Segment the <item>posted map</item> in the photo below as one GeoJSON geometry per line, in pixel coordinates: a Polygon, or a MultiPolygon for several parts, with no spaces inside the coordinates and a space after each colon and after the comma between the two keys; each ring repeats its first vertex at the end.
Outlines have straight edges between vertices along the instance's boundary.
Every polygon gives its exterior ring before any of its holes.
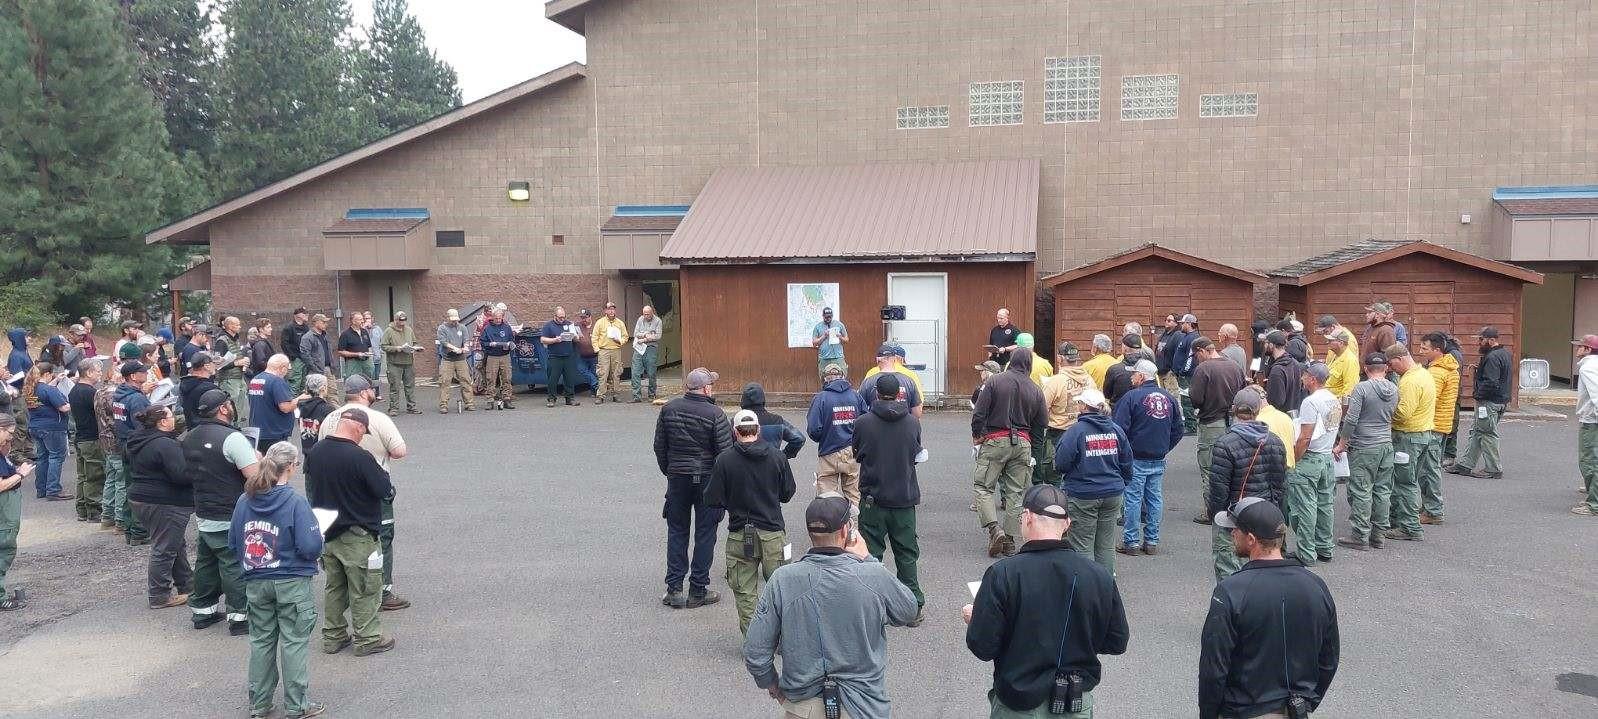
{"type": "Polygon", "coordinates": [[[830,307],[834,309],[836,319],[842,319],[842,312],[839,303],[839,285],[835,283],[789,283],[787,287],[787,330],[788,348],[807,348],[811,346],[811,332],[815,324],[820,322],[823,308],[830,307]]]}

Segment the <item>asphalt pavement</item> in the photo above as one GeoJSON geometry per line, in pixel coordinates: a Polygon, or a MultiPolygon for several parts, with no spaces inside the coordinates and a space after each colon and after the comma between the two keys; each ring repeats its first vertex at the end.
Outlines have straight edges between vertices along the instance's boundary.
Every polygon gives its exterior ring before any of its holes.
{"type": "MultiPolygon", "coordinates": [[[[686,611],[661,607],[664,529],[660,514],[664,485],[650,451],[656,407],[629,404],[545,409],[540,397],[523,397],[513,412],[402,417],[411,457],[397,463],[396,585],[414,607],[382,614],[383,628],[399,639],[395,651],[366,658],[311,652],[311,696],[336,717],[659,717],[707,719],[775,716],[775,706],[743,670],[736,616],[718,553],[712,585],[726,597],[719,605],[686,611]]],[[[1320,572],[1337,598],[1343,644],[1341,668],[1318,717],[1598,717],[1598,636],[1597,521],[1567,513],[1577,498],[1573,424],[1515,421],[1503,425],[1507,476],[1495,481],[1445,475],[1446,525],[1428,528],[1422,543],[1390,541],[1385,549],[1360,553],[1343,550],[1320,572]]],[[[196,633],[184,609],[149,610],[143,596],[145,548],[128,548],[113,534],[72,520],[70,504],[26,500],[18,561],[9,580],[28,589],[30,607],[0,616],[0,717],[245,717],[247,639],[228,636],[224,625],[196,633]]],[[[888,688],[896,717],[984,717],[991,668],[967,653],[959,610],[989,561],[970,503],[968,416],[944,411],[926,416],[923,435],[933,457],[921,470],[921,572],[929,619],[920,629],[889,628],[888,688]]],[[[1212,583],[1208,528],[1190,522],[1199,494],[1192,438],[1175,449],[1167,477],[1162,553],[1154,557],[1118,557],[1119,582],[1133,633],[1127,654],[1108,658],[1095,702],[1100,717],[1187,717],[1195,714],[1198,641],[1212,583]]],[[[808,444],[794,466],[802,487],[785,512],[796,551],[803,550],[802,509],[813,494],[814,447],[808,444]]],[[[1338,492],[1339,531],[1346,527],[1346,505],[1338,492]]],[[[801,409],[782,412],[802,422],[801,409]]]]}

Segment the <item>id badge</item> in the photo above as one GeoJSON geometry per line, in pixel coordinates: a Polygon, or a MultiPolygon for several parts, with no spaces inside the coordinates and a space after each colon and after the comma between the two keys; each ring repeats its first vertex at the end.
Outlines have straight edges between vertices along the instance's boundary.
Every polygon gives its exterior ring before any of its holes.
{"type": "Polygon", "coordinates": [[[1485,405],[1481,405],[1476,408],[1476,417],[1479,419],[1486,419],[1488,416],[1488,409],[1485,405]]]}

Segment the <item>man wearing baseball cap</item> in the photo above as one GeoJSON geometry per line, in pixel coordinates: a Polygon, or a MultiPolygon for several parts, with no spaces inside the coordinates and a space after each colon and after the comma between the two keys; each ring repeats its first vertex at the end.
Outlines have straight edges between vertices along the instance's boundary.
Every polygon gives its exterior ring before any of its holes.
{"type": "Polygon", "coordinates": [[[831,492],[816,496],[804,513],[812,548],[796,561],[778,568],[769,579],[751,621],[743,647],[744,664],[758,687],[765,689],[787,717],[822,717],[824,702],[835,696],[844,717],[887,717],[891,710],[886,688],[886,625],[905,626],[917,615],[915,596],[870,555],[850,519],[852,506],[846,498],[831,492]],[[774,665],[774,656],[783,658],[780,675],[774,665]]]}
{"type": "MultiPolygon", "coordinates": [[[[1232,408],[1234,423],[1212,448],[1212,460],[1207,507],[1214,517],[1245,497],[1260,497],[1280,506],[1284,499],[1287,468],[1287,448],[1279,437],[1257,416],[1264,402],[1258,391],[1245,387],[1235,395],[1232,408]]],[[[1212,538],[1212,549],[1216,579],[1220,581],[1237,571],[1241,563],[1233,552],[1229,529],[1216,526],[1212,538]]]]}
{"type": "Polygon", "coordinates": [[[1048,420],[1044,441],[1034,454],[1037,461],[1032,478],[1032,484],[1054,484],[1057,480],[1053,473],[1054,449],[1060,438],[1078,419],[1080,408],[1077,398],[1086,389],[1099,387],[1074,344],[1063,341],[1057,348],[1056,359],[1057,371],[1044,380],[1042,389],[1048,420]]]}
{"type": "Polygon", "coordinates": [[[301,307],[296,307],[291,316],[291,321],[280,333],[281,352],[291,360],[291,370],[288,380],[293,390],[297,393],[303,390],[305,367],[300,355],[300,343],[306,333],[310,330],[308,309],[301,307]]]}
{"type": "Polygon", "coordinates": [[[735,444],[715,457],[704,494],[704,505],[728,512],[728,533],[725,545],[726,578],[734,596],[741,632],[746,634],[759,594],[761,579],[769,580],[773,572],[783,564],[787,540],[781,506],[792,498],[796,490],[794,478],[786,457],[770,442],[762,441],[760,419],[753,410],[738,411],[733,420],[735,444]]]}
{"type": "Polygon", "coordinates": [[[1113,420],[1126,434],[1132,450],[1132,480],[1126,487],[1123,509],[1123,533],[1118,552],[1129,555],[1157,553],[1163,510],[1163,480],[1166,469],[1166,456],[1182,439],[1183,431],[1176,398],[1157,385],[1157,368],[1151,360],[1143,359],[1135,364],[1133,375],[1139,386],[1114,405],[1113,420]]]}
{"type": "Polygon", "coordinates": [[[113,392],[111,406],[114,433],[117,443],[117,460],[114,465],[108,462],[108,475],[102,501],[110,506],[118,528],[123,528],[128,545],[148,544],[148,534],[131,512],[128,503],[128,438],[140,427],[135,415],[150,405],[147,393],[154,385],[148,374],[148,367],[136,359],[122,364],[119,371],[124,381],[113,392]]]}
{"type": "Polygon", "coordinates": [[[391,322],[383,333],[379,345],[388,368],[388,379],[390,391],[388,413],[393,416],[403,410],[409,414],[421,414],[414,400],[415,382],[414,367],[416,354],[422,347],[416,342],[414,330],[408,323],[408,316],[403,310],[395,313],[391,322]]]}
{"type": "Polygon", "coordinates": [[[658,468],[668,481],[663,515],[667,526],[665,593],[661,601],[663,605],[674,608],[694,608],[718,602],[721,596],[708,588],[717,528],[725,512],[706,503],[705,492],[716,457],[734,445],[732,429],[724,411],[716,406],[713,392],[719,374],[700,366],[688,372],[683,381],[685,394],[666,403],[657,417],[653,446],[658,468]],[[689,584],[688,595],[684,596],[682,584],[686,575],[689,584]],[[691,567],[689,560],[690,529],[693,546],[691,567]]]}
{"type": "Polygon", "coordinates": [[[896,374],[900,377],[900,393],[897,399],[905,402],[917,418],[922,416],[923,395],[918,377],[904,364],[905,352],[903,347],[889,343],[880,344],[876,357],[877,364],[865,374],[857,390],[868,407],[877,399],[874,378],[879,374],[885,372],[896,374]]]}
{"type": "Polygon", "coordinates": [[[979,381],[977,386],[973,390],[970,396],[970,403],[974,407],[983,384],[989,377],[1002,371],[1003,369],[995,360],[987,360],[979,364],[973,366],[973,370],[977,371],[979,375],[979,381]]]}
{"type": "Polygon", "coordinates": [[[1585,501],[1571,508],[1571,513],[1582,516],[1598,516],[1598,335],[1589,334],[1578,340],[1572,340],[1577,358],[1578,398],[1576,414],[1578,425],[1578,467],[1583,479],[1585,501]]]}
{"type": "Polygon", "coordinates": [[[1101,679],[1100,654],[1123,655],[1128,645],[1129,629],[1119,591],[1109,571],[1059,539],[1073,529],[1068,507],[1073,500],[1053,485],[1035,485],[1022,498],[1021,533],[1025,541],[1016,556],[997,561],[986,570],[973,602],[963,607],[967,648],[980,660],[993,662],[993,685],[989,695],[991,717],[1054,716],[1086,718],[1093,714],[1093,690],[1101,679]],[[1066,687],[1064,715],[1051,713],[1049,706],[1059,682],[1066,687]]]}
{"type": "Polygon", "coordinates": [[[1394,311],[1393,305],[1389,301],[1381,300],[1365,307],[1367,327],[1360,341],[1359,353],[1363,356],[1385,351],[1389,346],[1398,343],[1396,326],[1392,319],[1394,311]]]}
{"type": "Polygon", "coordinates": [[[1307,567],[1318,562],[1330,562],[1333,557],[1333,524],[1336,481],[1333,468],[1332,454],[1341,422],[1342,407],[1337,397],[1323,387],[1331,371],[1324,362],[1314,361],[1302,366],[1301,383],[1307,395],[1302,402],[1297,416],[1294,452],[1297,461],[1288,476],[1288,512],[1295,538],[1296,557],[1307,567]]]}
{"type": "Polygon", "coordinates": [[[817,445],[817,468],[815,476],[815,486],[818,492],[833,491],[842,494],[858,507],[860,497],[859,484],[859,466],[855,459],[852,446],[855,421],[868,411],[869,407],[848,381],[845,368],[838,364],[829,364],[823,368],[823,387],[812,400],[807,416],[807,434],[817,445]]]}
{"type": "Polygon", "coordinates": [[[1480,353],[1475,368],[1472,391],[1476,406],[1475,419],[1464,451],[1451,466],[1444,468],[1450,473],[1478,478],[1500,479],[1503,475],[1500,461],[1498,425],[1511,398],[1513,359],[1509,348],[1501,343],[1499,329],[1488,325],[1477,332],[1480,353]],[[1481,468],[1476,468],[1479,460],[1481,468]]]}
{"type": "MultiPolygon", "coordinates": [[[[323,435],[303,460],[308,500],[313,507],[336,510],[338,514],[326,531],[321,563],[326,575],[322,638],[322,651],[334,655],[353,644],[356,657],[390,651],[396,643],[393,637],[384,635],[380,618],[382,577],[379,569],[372,566],[371,556],[384,551],[378,537],[385,515],[383,507],[395,493],[389,474],[369,452],[360,446],[368,432],[371,409],[348,406],[339,410],[340,420],[323,422],[323,435]]],[[[366,382],[362,392],[370,392],[369,380],[359,374],[349,377],[366,382]]]]}
{"type": "Polygon", "coordinates": [[[821,320],[812,329],[811,345],[818,349],[818,368],[822,371],[824,381],[826,367],[833,364],[840,366],[846,374],[848,366],[845,357],[844,347],[850,339],[847,329],[842,322],[834,319],[834,310],[827,306],[822,312],[821,320]]]}
{"type": "Polygon", "coordinates": [[[445,321],[437,326],[435,340],[438,356],[439,414],[448,414],[451,393],[459,392],[462,412],[474,411],[472,385],[468,362],[470,354],[469,346],[472,338],[470,330],[460,322],[460,317],[457,309],[451,308],[446,311],[445,321]]]}
{"type": "Polygon", "coordinates": [[[1199,670],[1199,718],[1268,716],[1305,717],[1316,709],[1325,696],[1338,667],[1340,643],[1335,604],[1324,582],[1294,559],[1282,557],[1285,528],[1282,512],[1272,501],[1247,496],[1216,516],[1215,525],[1230,534],[1231,552],[1248,562],[1215,586],[1203,630],[1199,670]]]}
{"type": "Polygon", "coordinates": [[[1066,504],[1073,525],[1065,539],[1075,551],[1091,556],[1113,575],[1116,540],[1115,520],[1121,518],[1124,488],[1133,481],[1133,458],[1132,447],[1123,430],[1112,421],[1104,395],[1096,389],[1088,388],[1077,396],[1079,412],[1076,422],[1060,438],[1054,451],[1054,469],[1070,501],[1066,504]]]}
{"type": "MultiPolygon", "coordinates": [[[[375,408],[375,383],[364,375],[356,374],[346,378],[344,384],[346,404],[330,412],[323,420],[319,429],[319,441],[333,435],[343,415],[352,410],[359,410],[365,419],[366,431],[358,440],[359,445],[372,456],[388,476],[392,479],[392,461],[404,458],[408,453],[406,442],[390,417],[375,408]]],[[[411,603],[393,591],[393,576],[394,566],[393,545],[396,527],[394,497],[390,496],[381,501],[381,520],[377,533],[382,555],[382,579],[380,607],[383,611],[393,611],[410,607],[411,603]]]]}
{"type": "MultiPolygon", "coordinates": [[[[1225,432],[1231,421],[1230,411],[1233,398],[1247,383],[1243,370],[1214,347],[1209,338],[1201,337],[1193,342],[1197,363],[1189,382],[1187,405],[1197,417],[1196,453],[1200,474],[1199,498],[1201,507],[1208,490],[1208,473],[1213,445],[1225,432]]],[[[1209,519],[1209,515],[1201,511],[1195,521],[1202,523],[1209,519]]]]}
{"type": "Polygon", "coordinates": [[[1383,547],[1383,534],[1389,526],[1394,464],[1392,421],[1398,400],[1398,387],[1387,379],[1388,365],[1385,354],[1372,354],[1364,360],[1365,379],[1357,384],[1349,398],[1341,425],[1340,439],[1333,450],[1334,456],[1347,453],[1350,473],[1347,484],[1350,529],[1348,537],[1336,540],[1339,545],[1357,550],[1383,547]]]}
{"type": "Polygon", "coordinates": [[[1416,361],[1405,346],[1394,343],[1385,352],[1391,370],[1399,375],[1398,385],[1399,397],[1393,420],[1395,458],[1393,495],[1390,510],[1391,529],[1383,533],[1388,539],[1421,540],[1422,530],[1419,520],[1420,507],[1419,464],[1437,440],[1434,433],[1437,388],[1434,376],[1416,361]]]}
{"type": "Polygon", "coordinates": [[[1333,327],[1324,332],[1323,337],[1329,345],[1325,358],[1329,373],[1324,387],[1341,401],[1346,401],[1360,379],[1360,360],[1356,354],[1357,348],[1350,346],[1347,331],[1339,327],[1333,327]]]}

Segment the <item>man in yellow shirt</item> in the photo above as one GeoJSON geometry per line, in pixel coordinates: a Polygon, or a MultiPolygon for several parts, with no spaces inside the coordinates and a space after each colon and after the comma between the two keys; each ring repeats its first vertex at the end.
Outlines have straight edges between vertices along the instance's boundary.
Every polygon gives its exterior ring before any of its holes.
{"type": "MultiPolygon", "coordinates": [[[[1286,468],[1291,470],[1296,463],[1295,449],[1296,437],[1296,428],[1292,417],[1265,402],[1258,411],[1256,419],[1266,424],[1270,431],[1282,441],[1285,449],[1286,468]]],[[[1263,386],[1257,384],[1248,386],[1265,398],[1265,390],[1263,386]]]]}
{"type": "Polygon", "coordinates": [[[1034,357],[1029,378],[1041,389],[1043,385],[1044,380],[1053,374],[1053,368],[1043,355],[1037,354],[1034,348],[1035,340],[1031,334],[1023,332],[1016,337],[1016,346],[1034,350],[1034,357]]]}
{"type": "Polygon", "coordinates": [[[1446,350],[1447,337],[1441,332],[1431,332],[1423,337],[1419,349],[1420,355],[1437,388],[1433,436],[1423,460],[1417,465],[1416,470],[1421,499],[1420,523],[1425,524],[1443,524],[1444,508],[1441,482],[1443,441],[1453,430],[1456,420],[1460,383],[1459,364],[1446,350]]]}
{"type": "Polygon", "coordinates": [[[1092,357],[1081,366],[1092,377],[1095,387],[1103,389],[1106,383],[1106,374],[1110,366],[1119,361],[1112,353],[1112,340],[1107,334],[1096,334],[1093,338],[1092,357]]]}
{"type": "Polygon", "coordinates": [[[1395,343],[1384,350],[1391,369],[1400,374],[1398,404],[1393,417],[1394,444],[1395,456],[1393,492],[1390,508],[1391,528],[1383,534],[1387,538],[1417,541],[1422,538],[1422,528],[1419,522],[1420,494],[1417,466],[1427,457],[1436,441],[1434,430],[1438,393],[1436,381],[1431,373],[1414,360],[1405,346],[1395,343]]]}
{"type": "Polygon", "coordinates": [[[1360,379],[1360,361],[1350,343],[1348,332],[1332,330],[1323,335],[1329,346],[1325,361],[1331,373],[1324,387],[1345,404],[1360,379]]]}
{"type": "Polygon", "coordinates": [[[626,345],[629,339],[626,323],[617,317],[617,305],[612,302],[607,302],[604,309],[604,316],[593,325],[590,339],[597,352],[597,373],[600,387],[596,388],[597,403],[607,400],[613,403],[618,402],[618,390],[622,365],[620,352],[626,345]]]}

